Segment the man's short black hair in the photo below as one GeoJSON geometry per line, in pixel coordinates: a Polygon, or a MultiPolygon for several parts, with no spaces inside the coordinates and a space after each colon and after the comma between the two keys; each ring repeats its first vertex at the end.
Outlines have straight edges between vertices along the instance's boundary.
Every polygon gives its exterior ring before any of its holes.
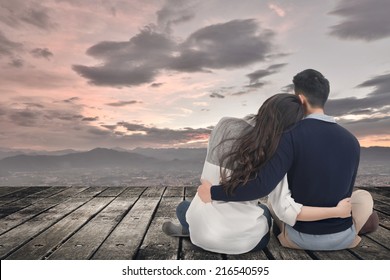
{"type": "Polygon", "coordinates": [[[295,94],[303,94],[307,99],[309,103],[312,107],[317,107],[323,108],[328,98],[330,89],[329,82],[321,73],[315,70],[311,69],[307,69],[295,75],[293,79],[295,94]]]}

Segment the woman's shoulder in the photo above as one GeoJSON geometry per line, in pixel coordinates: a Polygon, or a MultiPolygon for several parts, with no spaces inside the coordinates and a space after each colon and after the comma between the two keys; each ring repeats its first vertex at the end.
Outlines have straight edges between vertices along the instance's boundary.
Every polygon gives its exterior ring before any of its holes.
{"type": "Polygon", "coordinates": [[[215,127],[219,127],[234,126],[245,126],[249,125],[248,119],[246,117],[244,118],[228,117],[224,117],[222,118],[221,118],[215,127]]]}

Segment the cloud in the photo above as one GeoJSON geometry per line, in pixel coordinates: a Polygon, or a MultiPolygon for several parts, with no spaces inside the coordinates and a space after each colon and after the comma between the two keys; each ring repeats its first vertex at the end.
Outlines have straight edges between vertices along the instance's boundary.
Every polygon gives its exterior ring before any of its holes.
{"type": "Polygon", "coordinates": [[[294,93],[294,86],[293,84],[289,84],[285,86],[280,89],[282,91],[280,92],[290,93],[294,93]]]}
{"type": "Polygon", "coordinates": [[[330,34],[341,39],[355,39],[367,41],[372,41],[382,39],[390,36],[390,18],[387,13],[390,9],[390,1],[386,0],[341,0],[338,5],[330,14],[339,16],[343,18],[343,21],[336,25],[330,27],[331,29],[330,34]]]}
{"type": "Polygon", "coordinates": [[[90,122],[92,121],[95,121],[99,120],[99,117],[95,116],[97,117],[84,117],[80,120],[90,122]]]}
{"type": "Polygon", "coordinates": [[[195,16],[193,4],[189,1],[177,0],[167,0],[163,8],[157,11],[157,24],[161,30],[167,33],[172,33],[172,26],[181,23],[186,22],[190,20],[195,16]]]}
{"type": "Polygon", "coordinates": [[[20,68],[24,66],[24,61],[22,59],[18,58],[13,58],[8,64],[8,65],[16,68],[20,68]]]}
{"type": "Polygon", "coordinates": [[[212,98],[219,98],[220,99],[225,98],[225,96],[215,92],[211,93],[209,96],[212,98]]]}
{"type": "Polygon", "coordinates": [[[155,88],[160,87],[165,83],[152,83],[150,86],[155,88]]]}
{"type": "Polygon", "coordinates": [[[117,124],[117,127],[121,126],[127,129],[127,131],[135,133],[130,135],[127,135],[123,138],[137,143],[150,144],[171,145],[187,143],[191,141],[207,141],[208,137],[211,132],[211,128],[198,128],[196,129],[188,127],[181,129],[173,129],[165,128],[149,127],[142,124],[137,124],[125,122],[121,122],[117,124]]]}
{"type": "Polygon", "coordinates": [[[17,28],[23,25],[30,25],[36,27],[40,29],[48,30],[53,28],[58,25],[53,22],[50,16],[50,10],[42,5],[39,1],[10,0],[2,0],[0,7],[0,21],[13,28],[17,28]]]}
{"type": "Polygon", "coordinates": [[[74,103],[72,102],[77,101],[82,100],[78,97],[71,97],[71,98],[63,100],[63,102],[68,103],[74,103]]]}
{"type": "Polygon", "coordinates": [[[260,69],[246,75],[249,79],[250,80],[250,84],[254,84],[258,83],[258,80],[264,77],[274,74],[278,72],[278,70],[287,65],[288,64],[285,63],[281,64],[275,64],[270,66],[266,69],[260,69]]]}
{"type": "Polygon", "coordinates": [[[129,101],[121,101],[109,103],[106,103],[106,105],[116,107],[120,107],[124,106],[131,105],[139,103],[143,103],[140,101],[133,100],[129,101]]]}
{"type": "Polygon", "coordinates": [[[176,42],[169,34],[159,32],[156,26],[150,25],[140,30],[140,32],[128,41],[122,42],[107,41],[98,43],[87,50],[87,54],[101,61],[99,65],[93,66],[73,65],[73,70],[86,79],[92,84],[100,86],[108,86],[117,87],[126,86],[130,87],[153,82],[162,70],[185,72],[210,72],[214,69],[230,69],[243,67],[266,59],[266,56],[272,52],[272,40],[274,33],[267,29],[261,29],[257,22],[251,18],[247,20],[235,20],[224,23],[211,25],[197,30],[181,43],[176,42]]]}
{"type": "Polygon", "coordinates": [[[383,117],[377,117],[369,118],[357,121],[350,121],[341,119],[339,123],[353,133],[356,137],[363,137],[373,135],[388,135],[388,129],[390,126],[390,116],[383,117]]]}
{"type": "Polygon", "coordinates": [[[47,48],[36,48],[30,51],[30,52],[34,57],[39,58],[44,58],[49,60],[53,55],[53,53],[47,48]]]}
{"type": "Polygon", "coordinates": [[[271,43],[274,33],[269,30],[261,30],[257,22],[251,18],[246,20],[233,20],[225,23],[212,25],[199,29],[189,36],[179,47],[179,55],[172,58],[170,68],[180,71],[189,72],[203,71],[207,69],[226,69],[243,67],[260,61],[264,61],[266,56],[272,49],[271,43]]]}
{"type": "Polygon", "coordinates": [[[357,86],[359,88],[369,87],[373,87],[375,89],[364,98],[349,97],[340,99],[332,99],[328,100],[325,108],[328,114],[336,116],[340,116],[360,112],[372,112],[376,111],[381,110],[384,106],[389,105],[390,95],[390,74],[384,74],[372,78],[362,83],[357,86]]]}
{"type": "Polygon", "coordinates": [[[361,137],[373,135],[387,135],[390,124],[390,74],[384,74],[372,78],[358,85],[357,88],[364,88],[366,87],[373,88],[372,92],[363,98],[350,97],[339,99],[328,100],[326,104],[325,111],[328,114],[339,117],[339,122],[358,137],[361,137]]]}
{"type": "Polygon", "coordinates": [[[16,51],[18,51],[22,50],[23,46],[23,44],[9,40],[0,30],[0,59],[2,56],[13,57],[16,51]]]}
{"type": "Polygon", "coordinates": [[[275,4],[269,3],[268,6],[271,10],[275,12],[279,17],[284,17],[286,14],[286,12],[279,6],[275,4]]]}

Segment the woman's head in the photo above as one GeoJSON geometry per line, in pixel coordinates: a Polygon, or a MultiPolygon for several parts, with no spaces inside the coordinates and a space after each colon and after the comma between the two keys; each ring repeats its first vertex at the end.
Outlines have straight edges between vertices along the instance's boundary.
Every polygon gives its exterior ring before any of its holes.
{"type": "Polygon", "coordinates": [[[235,141],[232,150],[228,154],[224,155],[220,161],[221,166],[230,170],[229,172],[225,171],[221,171],[221,179],[226,191],[231,194],[239,184],[244,183],[255,176],[257,171],[270,159],[275,152],[280,140],[282,133],[291,127],[297,122],[303,118],[304,112],[300,99],[296,95],[290,94],[276,94],[265,101],[259,109],[258,113],[254,116],[255,126],[248,131],[235,141]]]}
{"type": "Polygon", "coordinates": [[[303,118],[304,114],[303,107],[300,100],[297,96],[291,94],[287,94],[281,93],[282,94],[277,94],[267,99],[262,105],[259,109],[257,114],[255,117],[255,125],[254,129],[257,134],[262,138],[266,136],[279,135],[294,124],[303,118]]]}

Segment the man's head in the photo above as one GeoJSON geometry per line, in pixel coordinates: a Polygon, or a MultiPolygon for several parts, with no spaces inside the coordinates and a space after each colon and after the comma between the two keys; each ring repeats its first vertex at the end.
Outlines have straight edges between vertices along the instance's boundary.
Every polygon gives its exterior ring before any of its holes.
{"type": "Polygon", "coordinates": [[[299,96],[305,106],[307,110],[314,109],[323,109],[326,102],[328,98],[330,89],[329,85],[329,81],[319,72],[315,70],[311,69],[307,69],[299,73],[294,76],[293,81],[295,94],[299,96]]]}

